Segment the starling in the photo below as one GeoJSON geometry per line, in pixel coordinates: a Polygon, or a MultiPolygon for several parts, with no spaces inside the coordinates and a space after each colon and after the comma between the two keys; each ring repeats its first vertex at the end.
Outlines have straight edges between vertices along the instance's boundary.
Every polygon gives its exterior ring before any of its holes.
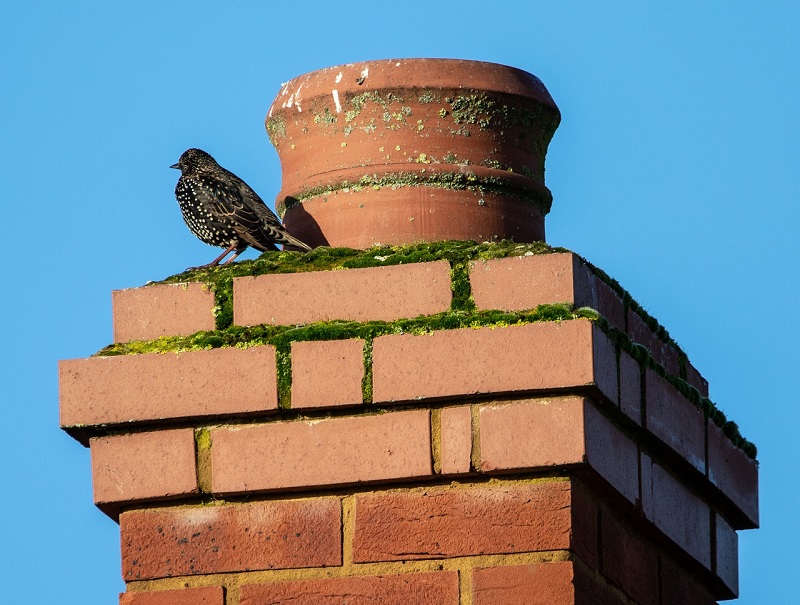
{"type": "Polygon", "coordinates": [[[216,267],[229,253],[235,252],[225,263],[230,263],[249,246],[261,251],[278,250],[276,243],[293,246],[308,251],[310,247],[289,234],[279,219],[244,181],[218,164],[209,154],[199,149],[192,148],[183,153],[178,162],[170,167],[182,171],[175,189],[175,194],[184,219],[191,232],[206,244],[225,248],[224,252],[208,264],[193,268],[216,267]]]}

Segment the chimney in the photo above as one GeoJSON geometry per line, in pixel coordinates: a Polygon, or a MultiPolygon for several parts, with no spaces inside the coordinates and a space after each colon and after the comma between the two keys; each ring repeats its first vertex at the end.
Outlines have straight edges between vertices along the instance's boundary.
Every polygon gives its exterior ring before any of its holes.
{"type": "Polygon", "coordinates": [[[393,603],[400,605],[710,604],[738,596],[737,531],[759,526],[756,449],[708,398],[708,384],[666,331],[609,275],[574,253],[544,244],[544,218],[551,200],[543,180],[545,149],[559,121],[559,111],[538,78],[510,67],[468,61],[417,59],[350,64],[303,75],[285,85],[268,113],[267,130],[280,155],[284,179],[278,201],[286,223],[300,238],[323,247],[308,253],[265,253],[260,259],[178,275],[158,284],[112,292],[114,343],[91,357],[60,362],[61,426],[91,450],[95,505],[120,525],[124,605],[293,605],[393,603]]]}

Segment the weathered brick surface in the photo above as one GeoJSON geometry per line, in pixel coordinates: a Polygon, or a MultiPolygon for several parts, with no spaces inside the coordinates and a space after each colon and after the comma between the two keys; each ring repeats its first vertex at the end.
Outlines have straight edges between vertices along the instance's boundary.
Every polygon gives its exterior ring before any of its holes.
{"type": "Polygon", "coordinates": [[[471,489],[437,488],[377,494],[360,494],[356,496],[353,558],[355,562],[387,561],[567,549],[570,543],[570,483],[562,480],[523,485],[482,486],[471,489]]]}
{"type": "Polygon", "coordinates": [[[702,581],[692,577],[670,560],[662,556],[661,563],[662,604],[689,605],[716,605],[716,600],[704,586],[702,581]]]}
{"type": "MultiPolygon", "coordinates": [[[[623,332],[625,331],[626,323],[626,317],[625,308],[621,298],[612,288],[596,276],[592,275],[588,282],[590,286],[589,297],[576,301],[577,306],[587,306],[595,309],[608,321],[611,326],[623,332]]],[[[590,272],[588,268],[585,271],[590,272]]]]}
{"type": "Polygon", "coordinates": [[[101,504],[116,503],[157,498],[165,498],[196,493],[198,489],[195,458],[194,435],[192,428],[92,438],[90,442],[95,503],[101,504]]]}
{"type": "Polygon", "coordinates": [[[572,605],[576,604],[573,563],[566,561],[475,569],[472,573],[472,605],[572,605]]]}
{"type": "Polygon", "coordinates": [[[638,446],[625,434],[621,431],[592,404],[587,402],[584,407],[584,413],[586,448],[586,457],[589,465],[605,479],[612,487],[632,504],[636,502],[639,492],[638,446]]]}
{"type": "Polygon", "coordinates": [[[679,356],[676,349],[659,338],[644,321],[640,315],[629,308],[627,318],[627,324],[628,336],[634,341],[646,347],[657,363],[663,366],[669,374],[678,376],[680,372],[679,356]]]}
{"type": "Polygon", "coordinates": [[[639,363],[625,351],[619,351],[619,361],[620,409],[630,418],[640,426],[642,422],[642,392],[641,367],[639,363]]]}
{"type": "Polygon", "coordinates": [[[66,360],[59,363],[61,425],[65,427],[108,424],[253,412],[277,408],[277,385],[274,347],[259,346],[247,349],[227,348],[179,353],[132,355],[66,360]]]}
{"type": "Polygon", "coordinates": [[[364,375],[364,341],[360,339],[347,340],[294,342],[291,346],[292,382],[292,408],[322,407],[361,404],[363,400],[362,380],[364,375]]]}
{"type": "Polygon", "coordinates": [[[642,508],[646,518],[650,521],[677,545],[708,569],[711,569],[711,523],[709,506],[695,495],[648,456],[642,453],[641,460],[642,490],[642,508]]]}
{"type": "Polygon", "coordinates": [[[733,503],[744,517],[739,524],[740,528],[750,528],[757,527],[759,523],[758,478],[758,463],[732,444],[722,430],[709,420],[708,425],[708,479],[721,490],[733,503]]]}
{"type": "Polygon", "coordinates": [[[129,592],[120,594],[119,605],[225,605],[224,589],[220,586],[208,586],[210,587],[189,588],[148,592],[129,592]]]}
{"type": "Polygon", "coordinates": [[[482,406],[479,411],[481,470],[488,472],[499,470],[554,467],[587,462],[617,490],[632,503],[636,501],[639,491],[637,446],[598,411],[591,402],[579,396],[553,399],[536,399],[506,404],[482,406]]]}
{"type": "Polygon", "coordinates": [[[409,605],[459,605],[458,573],[454,571],[411,573],[388,575],[346,577],[312,580],[300,580],[280,582],[269,584],[247,584],[241,587],[241,605],[372,605],[376,604],[409,605]]]}
{"type": "Polygon", "coordinates": [[[366,416],[306,421],[279,422],[246,426],[221,427],[211,431],[212,484],[214,493],[228,493],[323,485],[347,484],[370,481],[427,476],[432,475],[429,410],[415,410],[366,416]]]}
{"type": "Polygon", "coordinates": [[[701,472],[705,472],[705,419],[701,411],[687,399],[671,384],[649,368],[645,371],[646,409],[646,423],[647,429],[701,472]]]}
{"type": "Polygon", "coordinates": [[[708,397],[709,393],[709,386],[708,382],[690,362],[686,361],[685,363],[686,367],[686,381],[691,385],[698,389],[698,390],[703,397],[708,397]]]}
{"type": "Polygon", "coordinates": [[[723,517],[715,513],[715,527],[716,543],[714,569],[716,574],[730,591],[734,597],[738,597],[739,591],[738,556],[738,536],[735,530],[726,521],[723,517]]]}
{"type": "Polygon", "coordinates": [[[561,388],[596,384],[598,389],[612,400],[616,400],[617,386],[616,357],[613,346],[603,332],[586,319],[560,322],[546,322],[500,328],[460,329],[436,332],[431,335],[389,335],[376,338],[373,345],[373,401],[378,402],[404,401],[428,398],[442,398],[474,394],[561,388]]]}
{"type": "Polygon", "coordinates": [[[599,506],[598,501],[594,494],[579,481],[573,479],[571,493],[571,509],[572,521],[571,550],[585,563],[594,570],[599,570],[599,506]]]}
{"type": "Polygon", "coordinates": [[[554,253],[476,261],[470,263],[470,278],[473,297],[478,309],[524,310],[534,308],[539,305],[563,302],[571,303],[578,307],[591,307],[606,317],[612,326],[624,331],[625,322],[624,309],[621,299],[608,285],[603,282],[573,253],[554,253]]]}
{"type": "Polygon", "coordinates": [[[507,404],[487,405],[479,407],[481,470],[485,472],[500,470],[560,466],[579,463],[585,459],[585,439],[583,411],[584,399],[579,397],[549,399],[533,399],[507,404]]]}
{"type": "Polygon", "coordinates": [[[580,261],[572,253],[555,253],[474,261],[470,263],[470,279],[473,298],[478,309],[524,310],[534,308],[539,305],[563,302],[575,303],[575,270],[580,261]]]}
{"type": "Polygon", "coordinates": [[[215,304],[214,294],[206,285],[197,282],[181,284],[163,284],[112,291],[113,342],[128,342],[134,340],[151,340],[164,336],[186,336],[196,332],[215,329],[215,320],[213,312],[215,304]]]}
{"type": "Polygon", "coordinates": [[[653,546],[639,535],[637,531],[615,519],[608,512],[602,515],[602,574],[608,581],[641,605],[658,605],[658,563],[657,554],[653,546]]]}
{"type": "Polygon", "coordinates": [[[123,578],[128,581],[186,575],[239,572],[243,571],[341,565],[341,506],[338,498],[316,498],[304,500],[290,500],[214,505],[143,509],[124,512],[120,518],[123,578]]]}
{"type": "Polygon", "coordinates": [[[441,473],[446,474],[465,473],[470,471],[472,444],[472,414],[469,406],[442,408],[440,417],[441,435],[441,473]]]}
{"type": "Polygon", "coordinates": [[[359,321],[380,320],[391,321],[397,319],[438,313],[450,309],[452,298],[449,263],[445,261],[371,268],[270,275],[234,278],[233,285],[234,324],[239,325],[274,324],[279,325],[301,324],[340,319],[359,321]]]}

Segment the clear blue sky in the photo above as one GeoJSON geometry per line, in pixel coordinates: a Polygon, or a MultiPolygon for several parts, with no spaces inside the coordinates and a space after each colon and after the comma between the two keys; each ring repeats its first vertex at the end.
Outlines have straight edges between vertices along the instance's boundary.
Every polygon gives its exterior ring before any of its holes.
{"type": "Polygon", "coordinates": [[[280,183],[279,163],[262,126],[265,114],[281,83],[309,70],[367,59],[428,56],[476,59],[513,65],[539,75],[562,110],[563,120],[549,151],[546,180],[556,199],[547,221],[548,242],[575,250],[616,278],[665,325],[710,382],[712,397],[760,449],[762,529],[739,534],[742,605],[796,603],[800,484],[797,443],[798,322],[792,309],[800,294],[798,272],[800,97],[800,5],[796,2],[591,2],[477,2],[333,3],[205,2],[45,2],[13,0],[5,4],[0,25],[0,224],[4,251],[3,304],[2,388],[0,596],[7,603],[114,603],[120,589],[118,526],[92,506],[88,452],[58,429],[56,360],[90,355],[111,341],[110,290],[140,285],[211,259],[217,251],[195,241],[183,224],[172,193],[177,173],[168,168],[188,146],[202,146],[272,201],[280,183]]]}

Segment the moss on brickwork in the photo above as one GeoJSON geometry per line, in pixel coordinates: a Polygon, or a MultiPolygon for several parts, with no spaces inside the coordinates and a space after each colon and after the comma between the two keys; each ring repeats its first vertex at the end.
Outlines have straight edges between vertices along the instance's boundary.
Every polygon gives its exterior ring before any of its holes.
{"type": "Polygon", "coordinates": [[[446,241],[399,246],[377,246],[367,250],[321,247],[307,253],[277,251],[264,253],[257,259],[213,268],[189,271],[168,278],[159,283],[203,282],[215,292],[216,329],[183,337],[164,337],[154,340],[112,344],[96,353],[101,356],[162,352],[176,352],[236,346],[242,348],[269,344],[276,348],[280,408],[289,409],[291,392],[291,342],[359,338],[365,340],[363,392],[365,404],[372,402],[372,341],[379,336],[389,334],[423,334],[435,331],[462,328],[499,327],[545,321],[560,321],[582,318],[595,321],[619,348],[627,352],[642,365],[652,369],[671,383],[721,429],[733,443],[752,457],[756,457],[756,447],[742,436],[737,427],[714,403],[686,381],[687,356],[662,325],[645,311],[617,281],[581,257],[582,261],[621,298],[626,315],[628,310],[639,315],[655,336],[675,349],[679,356],[680,376],[671,375],[655,360],[647,349],[613,327],[593,309],[573,307],[565,304],[550,304],[524,311],[476,310],[469,278],[469,262],[473,261],[570,251],[540,242],[521,244],[507,240],[499,242],[446,241]],[[234,277],[387,266],[441,260],[449,261],[453,296],[450,310],[436,315],[386,322],[329,321],[299,326],[276,326],[264,325],[245,327],[232,325],[232,286],[234,277]]]}

